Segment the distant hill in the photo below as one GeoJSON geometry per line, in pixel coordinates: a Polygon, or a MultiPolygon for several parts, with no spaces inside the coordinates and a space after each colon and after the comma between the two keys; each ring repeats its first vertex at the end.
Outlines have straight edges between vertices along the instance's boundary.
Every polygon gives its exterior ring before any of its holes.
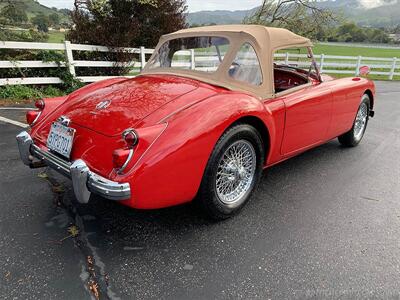
{"type": "Polygon", "coordinates": [[[361,25],[365,25],[382,26],[382,27],[387,26],[395,26],[400,25],[400,1],[396,2],[398,3],[393,3],[389,5],[380,6],[366,10],[362,13],[356,16],[354,16],[354,20],[361,25]]]}
{"type": "MultiPolygon", "coordinates": [[[[63,23],[67,23],[71,22],[69,17],[65,12],[65,10],[58,10],[54,8],[50,8],[45,6],[34,0],[14,0],[11,2],[22,5],[25,9],[28,17],[30,19],[39,14],[42,13],[47,16],[51,14],[56,13],[60,16],[60,22],[63,23]]],[[[0,9],[1,9],[8,4],[4,1],[0,2],[0,9]]]]}
{"type": "MultiPolygon", "coordinates": [[[[400,0],[376,0],[372,1],[368,0],[329,0],[318,2],[318,5],[323,8],[330,8],[350,20],[355,22],[360,25],[377,27],[384,26],[392,26],[400,24],[400,0]]],[[[190,25],[195,24],[208,24],[212,23],[219,24],[226,24],[241,23],[244,18],[254,13],[257,8],[249,8],[249,10],[229,11],[230,10],[207,11],[201,11],[188,14],[187,20],[190,25]]]]}
{"type": "Polygon", "coordinates": [[[254,13],[257,8],[252,8],[248,10],[227,11],[229,10],[204,11],[201,11],[188,14],[188,18],[187,19],[189,24],[208,24],[212,23],[219,24],[234,24],[241,23],[244,18],[254,13]]]}
{"type": "Polygon", "coordinates": [[[319,3],[320,7],[333,9],[332,10],[340,13],[349,20],[353,21],[359,25],[364,26],[378,27],[395,26],[400,24],[400,0],[377,0],[373,1],[365,0],[338,0],[334,1],[324,1],[319,3]]]}

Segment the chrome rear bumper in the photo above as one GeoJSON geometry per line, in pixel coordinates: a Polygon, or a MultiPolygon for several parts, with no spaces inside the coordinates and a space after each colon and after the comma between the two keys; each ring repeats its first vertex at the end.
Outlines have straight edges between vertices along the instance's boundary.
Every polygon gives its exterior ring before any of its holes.
{"type": "Polygon", "coordinates": [[[21,159],[25,165],[31,166],[35,157],[37,159],[46,165],[72,180],[75,195],[78,201],[82,203],[86,203],[89,201],[90,193],[97,194],[105,198],[116,201],[129,199],[131,195],[130,187],[129,183],[120,183],[109,180],[91,171],[83,160],[79,159],[71,163],[50,152],[42,150],[41,148],[34,144],[30,135],[25,130],[16,136],[21,159]]]}

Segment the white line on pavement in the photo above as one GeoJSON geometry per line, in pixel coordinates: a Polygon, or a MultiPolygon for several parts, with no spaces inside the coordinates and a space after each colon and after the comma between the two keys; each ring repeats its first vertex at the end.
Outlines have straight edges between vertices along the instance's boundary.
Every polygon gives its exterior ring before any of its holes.
{"type": "Polygon", "coordinates": [[[25,107],[27,108],[23,107],[0,107],[0,110],[36,110],[35,108],[25,107]]]}
{"type": "Polygon", "coordinates": [[[3,117],[0,116],[0,121],[15,125],[20,127],[24,128],[28,127],[28,125],[21,122],[16,121],[3,117]]]}

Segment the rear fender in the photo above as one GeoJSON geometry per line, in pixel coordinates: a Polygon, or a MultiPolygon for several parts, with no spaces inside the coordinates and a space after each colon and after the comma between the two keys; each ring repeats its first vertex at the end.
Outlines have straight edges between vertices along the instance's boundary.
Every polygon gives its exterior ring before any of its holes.
{"type": "Polygon", "coordinates": [[[332,85],[333,104],[332,109],[332,119],[328,133],[329,138],[333,138],[342,134],[351,129],[362,97],[362,95],[369,92],[372,97],[372,107],[374,104],[375,86],[373,82],[365,78],[356,77],[352,78],[343,78],[334,80],[326,83],[332,85]]]}
{"type": "Polygon", "coordinates": [[[44,98],[45,106],[44,110],[42,112],[42,117],[46,116],[47,115],[51,112],[55,110],[56,108],[67,100],[68,96],[63,96],[59,97],[49,98],[44,98]]]}
{"type": "Polygon", "coordinates": [[[270,139],[274,140],[274,126],[271,116],[261,101],[248,95],[232,93],[214,96],[192,106],[172,116],[167,120],[168,126],[164,132],[148,150],[129,175],[129,178],[116,178],[117,181],[129,181],[132,189],[132,200],[128,200],[127,205],[144,209],[153,209],[175,205],[190,201],[196,196],[206,165],[215,145],[225,130],[242,117],[254,116],[258,118],[264,122],[271,133],[270,139]]]}
{"type": "MultiPolygon", "coordinates": [[[[38,126],[36,125],[42,123],[47,119],[47,116],[52,112],[68,98],[68,96],[63,96],[59,97],[49,98],[44,98],[43,100],[45,104],[44,108],[40,113],[37,119],[32,126],[32,132],[35,132],[35,130],[38,126]]],[[[28,110],[27,115],[29,112],[28,110]]]]}

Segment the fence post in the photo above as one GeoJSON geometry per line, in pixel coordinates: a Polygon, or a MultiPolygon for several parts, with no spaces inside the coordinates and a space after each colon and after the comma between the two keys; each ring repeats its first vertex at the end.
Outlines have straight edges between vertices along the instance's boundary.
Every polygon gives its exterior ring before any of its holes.
{"type": "Polygon", "coordinates": [[[395,71],[397,58],[395,57],[394,56],[393,61],[389,77],[389,80],[393,80],[394,75],[395,71]]]}
{"type": "Polygon", "coordinates": [[[194,49],[190,49],[191,57],[191,70],[194,70],[195,68],[195,54],[194,49]]]}
{"type": "Polygon", "coordinates": [[[289,52],[286,52],[285,59],[285,65],[289,65],[289,52]]]}
{"type": "Polygon", "coordinates": [[[359,76],[359,71],[361,64],[362,57],[360,56],[358,56],[356,67],[355,74],[355,76],[359,76]]]}
{"type": "Polygon", "coordinates": [[[324,54],[321,54],[320,57],[320,73],[324,72],[323,71],[324,56],[324,54]]]}
{"type": "Polygon", "coordinates": [[[145,49],[142,45],[140,48],[140,58],[141,66],[141,70],[143,70],[143,67],[144,69],[146,62],[145,53],[145,49]]]}
{"type": "Polygon", "coordinates": [[[64,41],[65,48],[66,62],[67,62],[70,74],[74,76],[76,75],[74,63],[73,54],[70,41],[64,41]]]}

